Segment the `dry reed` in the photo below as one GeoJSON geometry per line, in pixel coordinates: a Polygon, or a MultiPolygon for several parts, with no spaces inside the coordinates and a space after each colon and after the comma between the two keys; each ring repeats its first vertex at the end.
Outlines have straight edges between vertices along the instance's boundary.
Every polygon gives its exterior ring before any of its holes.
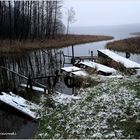
{"type": "Polygon", "coordinates": [[[0,53],[19,53],[29,51],[40,49],[53,48],[60,48],[69,46],[73,44],[73,45],[92,42],[98,41],[107,40],[113,39],[113,37],[109,36],[103,36],[87,35],[70,35],[66,36],[64,35],[60,35],[58,36],[57,36],[53,39],[37,40],[32,41],[30,40],[26,40],[22,41],[16,40],[12,41],[8,40],[0,40],[0,53]]]}
{"type": "Polygon", "coordinates": [[[126,52],[136,53],[140,53],[140,37],[132,37],[134,38],[123,39],[125,40],[120,40],[108,43],[106,46],[107,48],[115,51],[126,52]]]}

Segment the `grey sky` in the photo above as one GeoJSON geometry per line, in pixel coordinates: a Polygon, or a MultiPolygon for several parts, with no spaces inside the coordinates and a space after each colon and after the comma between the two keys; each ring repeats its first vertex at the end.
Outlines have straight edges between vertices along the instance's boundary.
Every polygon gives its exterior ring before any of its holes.
{"type": "MultiPolygon", "coordinates": [[[[73,26],[88,26],[107,25],[116,25],[127,24],[140,23],[140,0],[64,0],[64,11],[69,8],[72,7],[74,8],[76,14],[75,16],[76,22],[70,25],[73,26]]],[[[66,15],[64,12],[64,23],[66,23],[66,15]]]]}

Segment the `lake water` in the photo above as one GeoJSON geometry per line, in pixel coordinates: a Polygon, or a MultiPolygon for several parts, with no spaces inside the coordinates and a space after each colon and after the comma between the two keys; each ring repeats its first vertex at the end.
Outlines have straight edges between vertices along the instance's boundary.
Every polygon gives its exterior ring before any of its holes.
{"type": "MultiPolygon", "coordinates": [[[[93,43],[89,43],[80,45],[75,45],[75,49],[74,47],[75,52],[75,56],[90,56],[90,51],[93,51],[93,54],[96,55],[97,55],[97,50],[100,49],[104,49],[107,43],[116,40],[124,39],[126,38],[133,37],[135,36],[130,33],[140,32],[140,25],[138,24],[133,25],[111,26],[107,26],[85,27],[72,27],[70,31],[75,34],[82,34],[99,35],[107,35],[112,36],[115,38],[112,40],[106,41],[102,41],[93,43]]],[[[135,54],[131,54],[129,59],[137,62],[140,63],[140,55],[135,54]]],[[[71,55],[71,46],[68,47],[63,49],[65,54],[70,55],[71,55]]],[[[115,52],[118,53],[120,55],[125,57],[125,53],[121,53],[115,52]]]]}
{"type": "Polygon", "coordinates": [[[13,112],[11,108],[10,112],[9,109],[5,110],[7,111],[1,111],[4,109],[0,110],[0,133],[10,133],[13,135],[0,135],[0,139],[27,139],[33,137],[36,131],[38,124],[32,121],[28,120],[27,119],[22,117],[22,114],[20,117],[18,112],[18,115],[17,112],[13,113],[10,113],[13,112]]]}
{"type": "Polygon", "coordinates": [[[121,39],[126,38],[133,36],[129,34],[131,33],[138,32],[140,31],[140,24],[131,24],[133,25],[129,24],[131,25],[126,25],[110,26],[101,26],[85,27],[71,27],[70,30],[71,33],[82,34],[98,35],[106,35],[115,37],[116,41],[117,40],[121,39]]]}
{"type": "MultiPolygon", "coordinates": [[[[63,51],[65,55],[71,55],[71,48],[69,45],[68,47],[60,49],[51,49],[43,51],[35,51],[24,54],[12,56],[5,56],[7,57],[0,56],[0,64],[8,68],[26,76],[30,74],[34,77],[50,75],[54,75],[56,70],[61,68],[63,66],[63,62],[61,62],[59,50],[63,51]]],[[[0,110],[0,128],[3,128],[3,131],[11,132],[15,132],[18,134],[17,135],[13,137],[7,136],[0,136],[0,138],[31,138],[35,132],[37,128],[37,124],[31,121],[27,120],[12,113],[12,114],[5,111],[0,110]]],[[[127,38],[133,36],[129,33],[140,32],[140,25],[123,25],[125,26],[121,26],[93,27],[75,27],[71,28],[71,33],[80,34],[107,35],[115,37],[114,40],[115,40],[127,38]]],[[[108,40],[110,41],[102,41],[93,43],[89,43],[80,45],[75,45],[74,49],[75,51],[75,56],[90,56],[90,52],[93,51],[94,55],[97,55],[97,50],[99,49],[103,49],[105,46],[107,42],[114,41],[112,40],[108,40]]],[[[13,77],[13,76],[6,73],[1,72],[0,77],[1,78],[5,75],[5,81],[11,81],[10,77],[11,78],[14,79],[16,83],[20,84],[22,82],[27,82],[20,79],[21,78],[13,77]]],[[[70,94],[71,94],[73,90],[71,89],[66,88],[66,86],[60,82],[56,85],[56,89],[63,93],[70,94]]],[[[140,57],[139,55],[131,54],[131,55],[130,59],[140,63],[140,57]]],[[[44,84],[47,84],[47,79],[41,79],[43,80],[38,81],[44,84]]],[[[125,54],[123,53],[119,53],[120,55],[125,56],[125,54]]],[[[5,86],[4,84],[4,88],[7,88],[7,82],[5,86]]],[[[1,84],[0,87],[1,89],[1,84]]]]}

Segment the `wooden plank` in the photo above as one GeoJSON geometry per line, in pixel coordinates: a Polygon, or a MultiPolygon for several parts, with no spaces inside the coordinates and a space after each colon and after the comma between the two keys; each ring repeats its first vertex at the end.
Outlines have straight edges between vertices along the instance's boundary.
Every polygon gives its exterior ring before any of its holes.
{"type": "MultiPolygon", "coordinates": [[[[32,85],[32,90],[38,91],[39,92],[48,93],[48,90],[45,91],[44,88],[33,86],[32,85]]],[[[28,87],[27,86],[27,84],[21,84],[18,86],[25,88],[26,88],[30,88],[29,84],[28,87]]]]}
{"type": "Polygon", "coordinates": [[[28,77],[25,76],[16,72],[9,69],[5,67],[1,66],[0,67],[0,68],[10,72],[13,73],[22,78],[28,80],[28,77]]]}
{"type": "Polygon", "coordinates": [[[12,93],[12,92],[7,93],[3,92],[1,92],[0,95],[0,101],[10,106],[23,113],[26,115],[30,116],[31,118],[36,119],[40,118],[36,112],[37,110],[41,109],[39,106],[29,101],[28,101],[21,97],[12,93]]]}
{"type": "MultiPolygon", "coordinates": [[[[26,80],[30,79],[29,78],[23,75],[9,69],[5,67],[1,66],[0,67],[0,68],[15,74],[16,75],[26,80]]],[[[47,89],[48,88],[44,85],[33,80],[32,81],[32,82],[43,88],[47,89]]]]}
{"type": "Polygon", "coordinates": [[[125,58],[107,49],[102,49],[104,50],[98,50],[98,55],[104,57],[109,58],[124,65],[126,68],[140,68],[140,64],[139,64],[135,62],[125,58]]]}
{"type": "Polygon", "coordinates": [[[88,72],[87,74],[86,71],[82,70],[82,69],[75,66],[72,66],[68,67],[64,67],[60,69],[68,73],[71,73],[77,76],[88,76],[88,72]]]}
{"type": "MultiPolygon", "coordinates": [[[[93,59],[97,59],[97,56],[91,56],[93,57],[89,56],[76,56],[74,57],[75,61],[77,59],[85,60],[84,59],[86,60],[87,58],[88,60],[93,59]]],[[[64,57],[68,57],[72,58],[72,56],[66,55],[64,55],[64,57]]]]}
{"type": "Polygon", "coordinates": [[[102,72],[107,73],[116,74],[117,71],[113,68],[108,67],[104,65],[90,61],[86,61],[88,62],[80,62],[79,64],[87,66],[91,68],[93,68],[97,70],[98,72],[102,72]]]}
{"type": "Polygon", "coordinates": [[[81,71],[76,71],[71,73],[77,76],[84,76],[82,77],[88,76],[88,73],[85,71],[79,70],[81,71]]]}
{"type": "Polygon", "coordinates": [[[60,69],[64,71],[67,72],[72,72],[81,70],[81,69],[75,66],[72,66],[68,67],[64,67],[60,69]]]}

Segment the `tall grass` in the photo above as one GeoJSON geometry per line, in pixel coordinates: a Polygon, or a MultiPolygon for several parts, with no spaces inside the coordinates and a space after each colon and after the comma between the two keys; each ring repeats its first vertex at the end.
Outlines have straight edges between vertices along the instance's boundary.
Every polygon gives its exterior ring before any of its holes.
{"type": "Polygon", "coordinates": [[[106,46],[107,48],[115,51],[126,52],[136,53],[140,53],[140,37],[132,37],[134,38],[123,39],[125,40],[120,40],[108,43],[106,46]]]}
{"type": "Polygon", "coordinates": [[[87,35],[69,35],[67,36],[63,35],[59,35],[52,39],[40,40],[34,40],[33,42],[30,40],[21,40],[23,41],[15,40],[12,41],[8,40],[0,40],[0,53],[15,53],[33,50],[37,49],[54,48],[60,48],[68,46],[74,44],[72,45],[85,43],[92,42],[106,40],[113,39],[113,37],[109,36],[103,36],[87,35]]]}

